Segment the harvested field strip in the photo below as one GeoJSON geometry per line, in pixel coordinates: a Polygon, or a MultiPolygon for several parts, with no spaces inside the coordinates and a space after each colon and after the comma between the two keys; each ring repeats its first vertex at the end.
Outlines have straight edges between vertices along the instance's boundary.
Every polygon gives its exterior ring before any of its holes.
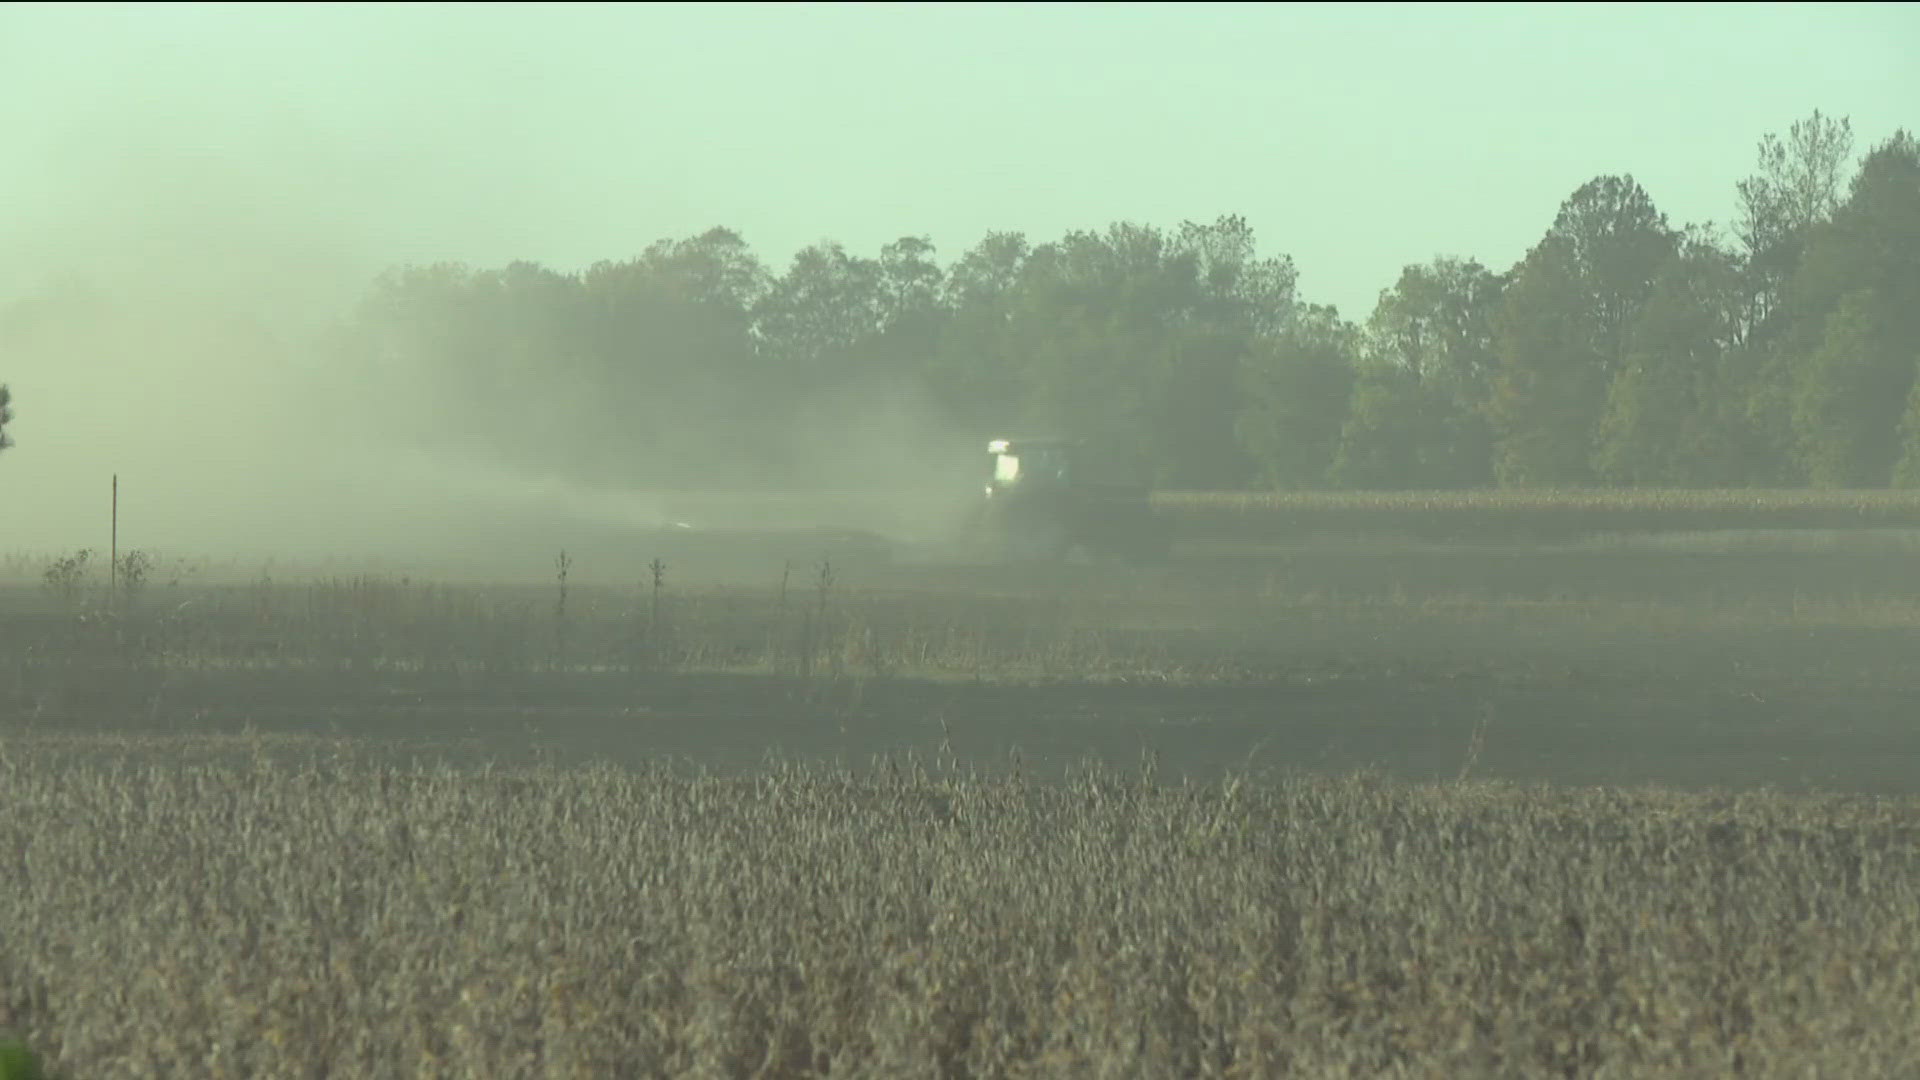
{"type": "Polygon", "coordinates": [[[975,779],[909,764],[868,773],[792,768],[721,780],[613,770],[418,771],[337,758],[248,760],[245,744],[130,747],[125,762],[16,741],[0,765],[0,1024],[44,1049],[67,1075],[1125,1075],[1896,1075],[1920,1055],[1920,803],[1884,801],[1393,784],[1368,778],[1168,787],[1142,775],[1092,774],[1064,787],[975,779]]]}
{"type": "Polygon", "coordinates": [[[1920,490],[1820,490],[1488,489],[1440,492],[1160,492],[1153,497],[1157,511],[1175,520],[1181,536],[1193,539],[1261,541],[1319,534],[1375,533],[1434,539],[1539,540],[1597,534],[1734,530],[1920,528],[1920,490]]]}

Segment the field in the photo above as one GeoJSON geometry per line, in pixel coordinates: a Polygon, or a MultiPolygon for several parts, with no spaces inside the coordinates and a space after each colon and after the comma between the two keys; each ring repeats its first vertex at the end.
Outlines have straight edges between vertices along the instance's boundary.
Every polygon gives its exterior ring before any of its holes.
{"type": "Polygon", "coordinates": [[[444,584],[405,572],[158,562],[112,596],[96,570],[18,556],[0,591],[0,1001],[0,1029],[28,1038],[66,1075],[1495,1075],[1889,1075],[1915,1060],[1920,968],[1913,961],[1920,883],[1920,543],[1885,516],[1868,530],[1759,521],[1741,532],[1601,530],[1582,539],[1429,540],[1395,527],[1186,537],[1169,567],[770,562],[717,578],[587,543],[507,584],[444,584]]]}
{"type": "Polygon", "coordinates": [[[1366,778],[1181,787],[1143,774],[1090,774],[1058,787],[915,766],[852,773],[815,766],[704,780],[656,770],[409,770],[353,758],[351,745],[290,764],[241,739],[15,748],[2,767],[6,1015],[81,1075],[628,1076],[1897,1075],[1914,1060],[1920,1023],[1920,878],[1911,805],[1866,800],[1545,790],[1496,785],[1407,786],[1366,778]]]}
{"type": "Polygon", "coordinates": [[[1461,492],[1308,492],[1265,494],[1169,491],[1155,497],[1160,511],[1176,518],[1189,535],[1213,538],[1294,538],[1318,534],[1391,533],[1441,540],[1567,539],[1599,533],[1681,533],[1701,530],[1914,528],[1920,525],[1920,490],[1843,490],[1499,489],[1461,492]]]}

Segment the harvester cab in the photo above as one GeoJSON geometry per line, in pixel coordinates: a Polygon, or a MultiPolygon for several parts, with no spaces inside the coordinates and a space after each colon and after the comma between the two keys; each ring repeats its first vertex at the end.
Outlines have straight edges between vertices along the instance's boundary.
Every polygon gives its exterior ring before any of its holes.
{"type": "Polygon", "coordinates": [[[1157,561],[1167,556],[1172,538],[1164,523],[1153,514],[1148,487],[1104,477],[1083,442],[1055,437],[993,439],[988,444],[987,474],[980,522],[984,539],[1000,557],[1022,560],[1059,560],[1077,551],[1096,556],[1114,556],[1134,561],[1157,561]]]}
{"type": "Polygon", "coordinates": [[[988,443],[989,463],[986,493],[989,498],[1048,487],[1059,489],[1069,487],[1078,474],[1074,461],[1079,445],[1064,439],[995,439],[988,443]]]}

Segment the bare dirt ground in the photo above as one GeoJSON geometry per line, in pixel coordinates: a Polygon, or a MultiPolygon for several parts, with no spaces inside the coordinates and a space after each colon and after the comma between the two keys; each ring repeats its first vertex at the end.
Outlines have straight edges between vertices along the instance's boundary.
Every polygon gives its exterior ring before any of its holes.
{"type": "Polygon", "coordinates": [[[948,755],[992,773],[1017,768],[1044,778],[1092,761],[1125,769],[1152,760],[1163,778],[1214,779],[1228,772],[1295,771],[1339,774],[1369,767],[1412,780],[1501,779],[1566,783],[1920,793],[1920,691],[1888,690],[1847,695],[1776,688],[1766,694],[1700,681],[1595,678],[1560,686],[1513,684],[1494,679],[1383,676],[1255,685],[1009,684],[891,680],[854,689],[780,676],[673,674],[640,680],[587,674],[480,681],[392,675],[366,683],[295,673],[224,673],[178,679],[160,709],[109,689],[80,693],[70,703],[87,723],[14,727],[15,733],[229,734],[239,732],[366,741],[420,760],[641,764],[666,758],[694,767],[727,771],[760,766],[770,758],[865,764],[877,756],[948,755]]]}
{"type": "MultiPolygon", "coordinates": [[[[0,698],[13,733],[235,733],[362,740],[401,756],[462,761],[677,761],[691,768],[750,769],[772,757],[862,764],[880,755],[948,756],[990,773],[1017,767],[1042,778],[1090,761],[1130,768],[1152,760],[1163,776],[1210,779],[1232,770],[1342,773],[1370,767],[1405,779],[1496,778],[1554,783],[1920,792],[1920,557],[1895,553],[1523,552],[1305,552],[1277,558],[1201,558],[1140,572],[1105,568],[865,567],[831,599],[853,635],[971,634],[976,647],[1043,656],[1039,665],[821,667],[803,678],[790,665],[688,662],[638,672],[519,663],[489,673],[382,666],[365,656],[336,663],[293,663],[283,640],[266,662],[162,665],[110,676],[69,675],[56,686],[24,664],[0,698]]],[[[395,642],[471,633],[476,623],[518,627],[520,651],[538,654],[552,589],[496,590],[481,607],[440,597],[430,613],[360,595],[349,637],[385,620],[395,642]]],[[[774,638],[771,585],[750,596],[667,592],[672,617],[729,647],[774,638]]],[[[175,606],[242,611],[207,615],[207,626],[264,622],[286,639],[341,637],[321,615],[247,615],[299,600],[237,597],[175,606]]],[[[30,655],[58,620],[17,591],[0,623],[0,648],[30,655]]],[[[575,592],[576,638],[645,610],[645,590],[624,598],[575,592]]],[[[802,566],[779,610],[812,604],[802,566]]]]}

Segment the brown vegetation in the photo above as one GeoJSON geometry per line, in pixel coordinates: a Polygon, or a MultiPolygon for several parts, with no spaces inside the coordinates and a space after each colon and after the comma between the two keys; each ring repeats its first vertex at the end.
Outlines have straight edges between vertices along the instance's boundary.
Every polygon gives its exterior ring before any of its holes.
{"type": "Polygon", "coordinates": [[[1920,604],[1904,552],[1487,551],[1432,549],[1185,562],[1172,567],[914,568],[710,589],[638,572],[626,586],[446,587],[387,577],[149,585],[108,595],[84,561],[0,593],[0,1035],[23,1035],[65,1075],[912,1076],[1167,1075],[1889,1075],[1914,1059],[1920,1018],[1920,804],[1908,799],[1515,785],[1513,776],[1911,791],[1912,645],[1920,604]],[[1145,749],[1160,755],[1161,774],[1111,771],[1145,749]],[[1063,761],[1105,761],[1055,784],[1063,761]],[[1268,763],[1331,774],[1255,774],[1268,763]],[[555,764],[611,757],[633,768],[555,764]],[[708,775],[660,763],[688,754],[708,775]]]}
{"type": "Polygon", "coordinates": [[[1142,1075],[1893,1075],[1914,1060],[1920,1028],[1920,863],[1913,803],[1752,795],[1737,798],[1300,778],[1191,787],[1106,772],[1054,787],[895,762],[864,772],[791,768],[723,781],[649,772],[408,770],[317,754],[295,764],[230,743],[180,744],[115,765],[112,748],[14,741],[0,769],[0,976],[6,1017],[72,1075],[899,1076],[1142,1075]]]}

